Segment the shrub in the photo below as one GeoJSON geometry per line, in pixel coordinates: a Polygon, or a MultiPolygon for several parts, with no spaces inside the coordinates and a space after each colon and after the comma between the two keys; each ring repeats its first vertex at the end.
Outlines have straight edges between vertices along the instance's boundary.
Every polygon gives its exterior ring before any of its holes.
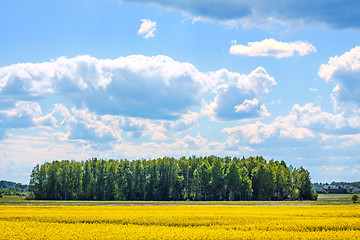
{"type": "Polygon", "coordinates": [[[355,194],[354,194],[351,199],[352,199],[353,203],[355,203],[359,201],[359,196],[355,194]]]}

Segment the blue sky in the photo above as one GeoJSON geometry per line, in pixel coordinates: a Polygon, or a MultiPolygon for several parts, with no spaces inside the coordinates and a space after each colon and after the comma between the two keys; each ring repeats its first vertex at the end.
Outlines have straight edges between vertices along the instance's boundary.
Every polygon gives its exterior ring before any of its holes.
{"type": "Polygon", "coordinates": [[[309,0],[273,1],[228,0],[188,1],[148,0],[122,1],[110,0],[44,1],[13,0],[0,2],[0,178],[28,184],[30,172],[35,164],[64,159],[85,160],[92,157],[123,159],[216,155],[237,157],[262,155],[267,159],[283,160],[296,167],[303,166],[309,170],[313,182],[360,181],[360,7],[359,1],[309,0]]]}

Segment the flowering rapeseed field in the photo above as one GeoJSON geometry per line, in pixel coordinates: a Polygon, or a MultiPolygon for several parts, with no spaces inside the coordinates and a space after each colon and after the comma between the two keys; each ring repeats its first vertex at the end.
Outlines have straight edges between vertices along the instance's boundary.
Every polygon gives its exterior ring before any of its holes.
{"type": "Polygon", "coordinates": [[[341,206],[0,206],[0,239],[261,239],[265,238],[278,239],[360,239],[360,206],[353,205],[349,206],[339,205],[341,206]]]}

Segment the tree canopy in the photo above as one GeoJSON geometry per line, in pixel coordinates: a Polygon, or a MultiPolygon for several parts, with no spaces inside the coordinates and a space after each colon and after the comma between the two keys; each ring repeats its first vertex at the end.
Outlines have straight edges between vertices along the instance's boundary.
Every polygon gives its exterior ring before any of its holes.
{"type": "Polygon", "coordinates": [[[188,158],[184,157],[178,159],[166,157],[150,160],[105,160],[95,158],[80,162],[66,160],[49,162],[40,165],[36,165],[32,171],[29,188],[32,198],[37,199],[62,200],[151,200],[156,201],[199,200],[203,201],[214,200],[218,201],[225,200],[316,200],[317,196],[311,187],[309,172],[302,167],[298,168],[288,167],[285,162],[271,160],[267,162],[263,157],[252,157],[239,159],[228,157],[222,158],[214,156],[200,157],[193,156],[188,158]]]}

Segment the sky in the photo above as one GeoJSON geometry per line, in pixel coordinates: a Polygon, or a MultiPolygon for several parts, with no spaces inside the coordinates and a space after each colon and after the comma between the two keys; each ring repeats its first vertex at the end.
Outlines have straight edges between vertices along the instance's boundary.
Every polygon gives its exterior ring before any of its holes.
{"type": "Polygon", "coordinates": [[[32,168],[37,164],[65,159],[81,161],[94,157],[106,159],[152,159],[160,157],[203,156],[212,155],[237,157],[262,156],[268,160],[283,160],[289,165],[308,168],[313,182],[360,181],[360,2],[356,0],[273,0],[208,0],[204,1],[176,0],[33,0],[6,0],[0,3],[0,179],[28,184],[32,168]]]}

